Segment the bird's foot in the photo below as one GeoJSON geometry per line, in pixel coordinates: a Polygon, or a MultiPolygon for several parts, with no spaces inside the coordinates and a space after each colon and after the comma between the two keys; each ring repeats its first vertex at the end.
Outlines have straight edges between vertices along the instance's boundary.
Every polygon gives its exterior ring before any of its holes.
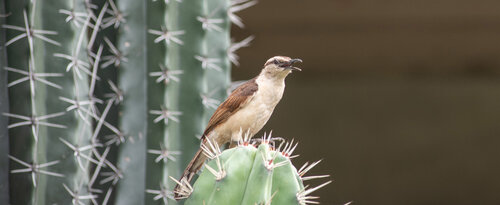
{"type": "Polygon", "coordinates": [[[251,144],[253,144],[257,147],[264,141],[265,141],[272,145],[271,146],[275,148],[276,142],[276,141],[280,141],[281,143],[285,142],[285,139],[281,137],[273,137],[271,138],[264,139],[262,138],[254,138],[250,140],[251,144]]]}

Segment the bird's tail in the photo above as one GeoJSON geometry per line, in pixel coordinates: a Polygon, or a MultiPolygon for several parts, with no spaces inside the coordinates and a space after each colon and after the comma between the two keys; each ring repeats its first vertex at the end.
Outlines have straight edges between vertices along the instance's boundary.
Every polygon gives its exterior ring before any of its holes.
{"type": "MultiPolygon", "coordinates": [[[[192,160],[190,162],[187,167],[184,171],[179,181],[183,184],[183,181],[189,183],[197,172],[201,169],[207,158],[208,157],[204,154],[202,149],[200,148],[196,153],[192,160]]],[[[188,197],[182,193],[186,193],[182,190],[182,185],[177,184],[173,191],[174,193],[174,199],[179,200],[188,197]]]]}

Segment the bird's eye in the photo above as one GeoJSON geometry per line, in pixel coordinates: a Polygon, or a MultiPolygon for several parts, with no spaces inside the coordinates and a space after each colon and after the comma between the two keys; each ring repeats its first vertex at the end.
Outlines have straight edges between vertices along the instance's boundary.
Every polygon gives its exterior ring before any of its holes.
{"type": "Polygon", "coordinates": [[[279,61],[276,59],[274,59],[273,63],[275,64],[279,64],[279,61]]]}

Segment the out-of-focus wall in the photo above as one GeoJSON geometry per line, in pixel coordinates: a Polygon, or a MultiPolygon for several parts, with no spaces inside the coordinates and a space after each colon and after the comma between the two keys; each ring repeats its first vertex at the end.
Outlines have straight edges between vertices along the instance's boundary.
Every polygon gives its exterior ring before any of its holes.
{"type": "Polygon", "coordinates": [[[257,74],[267,58],[277,54],[303,58],[302,72],[295,72],[289,76],[284,97],[264,131],[273,130],[274,135],[297,139],[301,142],[297,151],[300,157],[295,160],[298,167],[304,162],[323,158],[323,163],[313,170],[312,174],[331,174],[335,182],[318,192],[322,204],[341,204],[351,201],[360,204],[500,204],[500,160],[500,63],[500,0],[378,0],[266,0],[239,14],[246,24],[246,29],[232,29],[237,41],[251,34],[256,37],[251,47],[240,50],[241,66],[233,69],[233,80],[249,79],[257,74]]]}
{"type": "Polygon", "coordinates": [[[469,70],[474,68],[486,72],[500,66],[500,1],[492,0],[385,0],[374,1],[366,0],[311,0],[307,1],[293,0],[274,0],[270,1],[262,1],[253,8],[246,10],[241,14],[246,24],[246,30],[235,29],[235,35],[240,38],[247,34],[254,34],[257,38],[252,47],[241,51],[244,70],[262,65],[263,59],[275,54],[299,55],[307,60],[306,65],[316,72],[371,73],[443,73],[474,72],[469,70]]]}

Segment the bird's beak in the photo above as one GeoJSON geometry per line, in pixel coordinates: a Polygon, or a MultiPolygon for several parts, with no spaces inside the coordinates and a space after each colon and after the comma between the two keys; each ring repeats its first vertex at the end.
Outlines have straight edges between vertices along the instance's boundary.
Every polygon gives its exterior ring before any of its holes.
{"type": "Polygon", "coordinates": [[[296,70],[301,71],[301,69],[297,67],[294,67],[293,64],[296,63],[302,63],[302,60],[300,59],[293,59],[289,60],[287,64],[290,66],[286,67],[293,70],[296,70]]]}
{"type": "Polygon", "coordinates": [[[302,60],[300,59],[292,59],[288,62],[291,64],[296,63],[297,62],[302,63],[302,60]]]}

